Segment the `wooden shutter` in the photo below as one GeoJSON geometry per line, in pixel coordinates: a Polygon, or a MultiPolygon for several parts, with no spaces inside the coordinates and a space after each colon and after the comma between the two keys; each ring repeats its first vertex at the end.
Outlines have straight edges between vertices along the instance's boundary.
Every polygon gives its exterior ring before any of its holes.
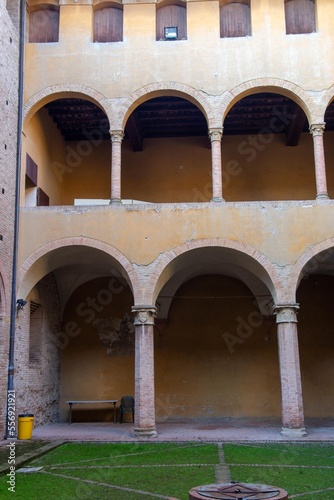
{"type": "Polygon", "coordinates": [[[157,40],[164,40],[164,27],[178,27],[178,40],[187,39],[187,29],[186,8],[185,6],[175,5],[167,5],[157,9],[157,14],[156,23],[157,31],[156,36],[157,40]]]}
{"type": "Polygon", "coordinates": [[[37,189],[37,206],[49,206],[49,198],[47,194],[39,187],[37,189]]]}
{"type": "Polygon", "coordinates": [[[94,13],[94,42],[106,43],[107,42],[117,42],[123,40],[123,10],[119,8],[113,7],[107,7],[96,10],[94,13]]]}
{"type": "Polygon", "coordinates": [[[251,34],[250,12],[250,6],[244,3],[231,3],[220,6],[220,29],[221,37],[240,37],[247,36],[251,34]]]}
{"type": "Polygon", "coordinates": [[[59,10],[48,8],[41,9],[30,12],[29,17],[29,42],[34,43],[58,42],[59,36],[59,10]]]}
{"type": "Polygon", "coordinates": [[[37,165],[27,153],[26,156],[26,176],[29,180],[33,186],[37,186],[37,173],[38,169],[37,165]]]}
{"type": "Polygon", "coordinates": [[[294,34],[311,33],[316,31],[315,23],[315,9],[314,0],[285,0],[285,10],[286,32],[288,34],[294,34]]]}

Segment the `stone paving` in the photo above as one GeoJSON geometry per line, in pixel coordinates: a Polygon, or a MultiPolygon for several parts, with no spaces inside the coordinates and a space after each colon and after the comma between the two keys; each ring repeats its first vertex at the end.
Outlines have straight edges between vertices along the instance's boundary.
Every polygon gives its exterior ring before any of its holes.
{"type": "MultiPolygon", "coordinates": [[[[157,438],[140,438],[144,441],[158,441],[162,442],[175,441],[181,442],[185,441],[242,442],[248,441],[265,442],[286,442],[291,440],[304,442],[321,441],[329,442],[334,441],[334,419],[320,419],[306,421],[307,436],[288,439],[280,433],[281,425],[279,420],[269,419],[217,419],[213,420],[207,420],[170,423],[172,422],[157,423],[157,438]]],[[[133,424],[125,423],[121,424],[117,423],[98,422],[96,423],[57,423],[35,428],[33,432],[33,438],[45,440],[56,440],[63,439],[69,441],[106,441],[125,442],[138,441],[133,432],[133,424]]]]}

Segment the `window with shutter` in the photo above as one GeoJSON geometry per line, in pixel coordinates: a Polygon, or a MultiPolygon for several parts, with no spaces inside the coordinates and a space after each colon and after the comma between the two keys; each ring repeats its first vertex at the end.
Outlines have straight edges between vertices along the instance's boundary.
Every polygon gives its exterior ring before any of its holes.
{"type": "Polygon", "coordinates": [[[289,34],[302,34],[311,33],[316,31],[315,20],[315,5],[314,0],[285,0],[285,11],[286,33],[289,34]]]}
{"type": "Polygon", "coordinates": [[[163,2],[157,5],[156,20],[156,40],[168,40],[168,37],[165,36],[165,28],[176,28],[176,36],[170,39],[178,40],[182,40],[187,38],[187,29],[186,6],[181,4],[177,2],[163,2]]]}
{"type": "Polygon", "coordinates": [[[94,34],[93,38],[94,42],[104,43],[111,42],[118,42],[123,40],[123,11],[121,6],[107,6],[94,11],[94,34]]]}
{"type": "Polygon", "coordinates": [[[250,2],[239,2],[231,1],[227,2],[225,1],[220,7],[220,35],[222,38],[227,37],[242,37],[247,36],[251,34],[250,7],[250,2]]]}
{"type": "Polygon", "coordinates": [[[30,43],[51,43],[58,42],[59,38],[59,11],[56,7],[52,6],[47,6],[30,12],[29,17],[29,37],[28,39],[30,43]]]}
{"type": "Polygon", "coordinates": [[[37,171],[38,169],[37,165],[27,153],[26,156],[26,182],[31,185],[33,186],[37,186],[37,171]]]}
{"type": "Polygon", "coordinates": [[[49,198],[47,194],[39,187],[37,189],[37,206],[49,206],[49,198]]]}

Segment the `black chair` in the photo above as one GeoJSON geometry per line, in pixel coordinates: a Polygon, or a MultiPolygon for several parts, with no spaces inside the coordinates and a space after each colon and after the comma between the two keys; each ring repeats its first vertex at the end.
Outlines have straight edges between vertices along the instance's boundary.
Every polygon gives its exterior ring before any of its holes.
{"type": "Polygon", "coordinates": [[[131,413],[132,415],[132,422],[134,422],[135,402],[133,397],[131,396],[124,396],[121,398],[120,407],[120,423],[122,423],[124,414],[131,413]]]}

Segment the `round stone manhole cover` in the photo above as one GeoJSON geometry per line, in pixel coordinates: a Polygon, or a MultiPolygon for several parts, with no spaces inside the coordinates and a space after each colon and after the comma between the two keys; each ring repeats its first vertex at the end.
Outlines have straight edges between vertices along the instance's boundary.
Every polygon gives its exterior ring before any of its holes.
{"type": "Polygon", "coordinates": [[[192,489],[189,493],[189,500],[198,499],[204,500],[206,499],[217,500],[264,500],[266,499],[281,500],[288,498],[287,492],[277,487],[259,484],[248,484],[234,482],[227,484],[215,484],[200,486],[192,489]]]}

